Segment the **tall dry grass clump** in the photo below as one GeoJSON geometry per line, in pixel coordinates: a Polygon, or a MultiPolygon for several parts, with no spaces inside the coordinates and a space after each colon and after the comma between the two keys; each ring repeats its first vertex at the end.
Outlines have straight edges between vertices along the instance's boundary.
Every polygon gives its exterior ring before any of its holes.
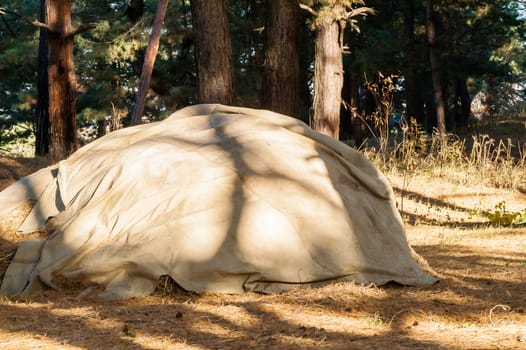
{"type": "Polygon", "coordinates": [[[461,185],[485,185],[501,189],[518,190],[526,190],[526,143],[514,142],[510,139],[497,140],[485,134],[471,136],[471,139],[452,134],[443,137],[436,133],[429,135],[413,120],[401,124],[398,137],[390,140],[383,140],[384,144],[388,143],[391,147],[369,148],[363,150],[366,156],[387,173],[408,178],[415,176],[439,177],[461,185]]]}
{"type": "MultiPolygon", "coordinates": [[[[378,73],[376,81],[366,83],[367,88],[374,98],[378,110],[363,120],[369,127],[373,147],[361,146],[364,154],[385,172],[398,176],[402,176],[409,181],[411,177],[419,175],[437,177],[462,185],[484,185],[504,189],[516,190],[521,189],[526,191],[526,143],[520,139],[526,132],[526,117],[523,112],[515,115],[503,115],[499,118],[486,119],[478,122],[476,127],[481,132],[474,132],[472,136],[463,137],[453,134],[442,136],[437,133],[428,134],[413,118],[403,118],[393,124],[391,119],[394,114],[393,101],[393,94],[396,89],[394,76],[388,76],[378,73]],[[488,136],[488,130],[497,135],[495,131],[507,124],[517,136],[515,143],[511,138],[501,138],[488,136]]],[[[511,129],[502,129],[505,136],[511,129]]]]}

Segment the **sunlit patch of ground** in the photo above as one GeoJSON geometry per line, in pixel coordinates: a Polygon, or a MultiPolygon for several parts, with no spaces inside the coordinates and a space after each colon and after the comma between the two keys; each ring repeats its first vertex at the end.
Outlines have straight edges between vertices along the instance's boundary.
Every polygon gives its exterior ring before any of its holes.
{"type": "MultiPolygon", "coordinates": [[[[164,280],[155,294],[149,297],[122,301],[102,301],[94,298],[78,299],[81,290],[43,291],[26,300],[0,299],[0,349],[279,349],[526,349],[526,226],[490,228],[484,216],[470,216],[470,210],[477,205],[491,208],[503,199],[509,208],[523,209],[526,202],[523,194],[484,188],[457,186],[443,182],[425,183],[423,179],[415,178],[406,187],[397,178],[393,180],[399,205],[404,195],[404,217],[407,223],[408,239],[418,253],[422,255],[442,281],[431,287],[409,287],[390,285],[380,287],[338,283],[315,289],[299,290],[277,295],[246,294],[242,295],[191,294],[164,280]]],[[[28,208],[22,207],[8,218],[4,218],[0,227],[0,275],[2,275],[21,237],[13,232],[28,208]]],[[[12,171],[26,172],[29,168],[12,171]]]]}

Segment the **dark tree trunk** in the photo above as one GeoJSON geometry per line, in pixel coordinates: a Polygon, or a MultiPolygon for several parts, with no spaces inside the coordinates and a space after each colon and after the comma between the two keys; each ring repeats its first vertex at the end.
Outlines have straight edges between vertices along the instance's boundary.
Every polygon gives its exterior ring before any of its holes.
{"type": "Polygon", "coordinates": [[[144,11],[144,0],[130,0],[130,5],[126,8],[125,13],[125,15],[131,20],[129,21],[135,22],[139,20],[142,16],[144,11]]]}
{"type": "Polygon", "coordinates": [[[276,0],[267,2],[267,19],[265,28],[266,38],[266,44],[263,79],[262,86],[262,103],[263,107],[274,111],[296,117],[299,113],[299,48],[298,44],[299,26],[299,5],[297,0],[276,0]]]}
{"type": "Polygon", "coordinates": [[[455,115],[456,123],[457,127],[462,128],[467,126],[469,118],[471,111],[471,98],[470,98],[467,86],[467,82],[465,78],[457,78],[455,81],[455,101],[456,111],[455,115]]]}
{"type": "Polygon", "coordinates": [[[441,81],[440,65],[439,56],[437,50],[437,38],[434,8],[434,0],[427,0],[426,7],[426,11],[427,35],[430,60],[430,66],[432,73],[433,87],[434,103],[436,111],[437,125],[438,132],[443,137],[446,133],[446,123],[445,106],[441,81]]]}
{"type": "Polygon", "coordinates": [[[310,115],[312,104],[312,96],[310,87],[312,80],[312,72],[311,65],[314,60],[314,48],[311,44],[314,40],[314,34],[307,24],[310,14],[305,11],[300,11],[299,53],[301,52],[299,59],[300,74],[299,78],[300,89],[299,93],[300,97],[300,109],[298,117],[302,120],[308,123],[310,119],[310,115]]]}
{"type": "Polygon", "coordinates": [[[342,51],[340,44],[340,30],[344,31],[340,26],[339,22],[332,19],[326,18],[319,26],[316,31],[315,46],[314,85],[314,99],[313,103],[314,113],[312,124],[313,129],[337,139],[339,138],[339,133],[341,96],[343,84],[343,74],[342,51]]]}
{"type": "Polygon", "coordinates": [[[369,132],[365,123],[366,119],[362,112],[360,104],[360,83],[358,77],[353,73],[352,68],[356,58],[353,50],[348,54],[343,56],[343,60],[344,78],[342,90],[342,103],[340,109],[340,140],[353,139],[358,148],[368,136],[369,132]]]}
{"type": "Polygon", "coordinates": [[[71,2],[67,0],[48,1],[48,43],[49,57],[48,68],[49,90],[49,112],[51,141],[50,154],[54,160],[64,159],[77,149],[76,122],[76,85],[73,58],[73,33],[71,25],[71,2]]]}
{"type": "Polygon", "coordinates": [[[233,72],[232,53],[226,0],[191,0],[192,19],[195,36],[197,68],[198,74],[199,98],[200,103],[213,103],[232,104],[234,99],[233,86],[233,72]]]}
{"type": "Polygon", "coordinates": [[[369,116],[366,113],[366,107],[363,100],[361,101],[360,91],[363,91],[363,87],[360,87],[359,81],[355,79],[350,79],[349,83],[350,87],[350,98],[349,107],[350,125],[351,135],[355,142],[355,146],[358,148],[363,145],[366,140],[370,135],[370,129],[368,123],[369,116]]]}
{"type": "Polygon", "coordinates": [[[485,77],[486,83],[486,90],[484,102],[483,107],[483,118],[490,119],[495,112],[495,108],[496,92],[495,93],[496,80],[495,75],[489,74],[485,77]]]}
{"type": "Polygon", "coordinates": [[[456,122],[455,112],[454,107],[454,103],[452,102],[455,97],[454,91],[452,94],[449,79],[442,79],[442,87],[443,97],[445,108],[445,122],[447,131],[455,132],[457,127],[456,122]]]}
{"type": "Polygon", "coordinates": [[[168,0],[159,0],[156,14],[151,34],[145,56],[141,76],[138,94],[132,115],[131,121],[131,125],[140,124],[144,111],[147,93],[148,93],[155,60],[158,50],[161,33],[162,24],[167,10],[168,0]]]}
{"type": "MultiPolygon", "coordinates": [[[[35,147],[35,154],[39,156],[43,156],[49,153],[50,137],[49,104],[48,68],[48,36],[47,29],[40,27],[39,40],[38,69],[38,81],[37,83],[38,97],[36,109],[35,124],[35,134],[36,138],[35,147]]],[[[40,20],[42,23],[46,23],[47,13],[47,7],[46,0],[41,0],[40,11],[40,20]]]]}
{"type": "Polygon", "coordinates": [[[406,116],[410,118],[415,118],[420,124],[424,124],[424,118],[425,114],[423,109],[423,105],[421,93],[421,87],[419,83],[419,68],[418,51],[416,48],[416,43],[414,31],[415,23],[415,11],[414,0],[404,0],[402,3],[404,11],[404,40],[403,40],[406,59],[405,60],[405,68],[403,73],[405,78],[405,95],[407,107],[406,108],[406,116]]]}

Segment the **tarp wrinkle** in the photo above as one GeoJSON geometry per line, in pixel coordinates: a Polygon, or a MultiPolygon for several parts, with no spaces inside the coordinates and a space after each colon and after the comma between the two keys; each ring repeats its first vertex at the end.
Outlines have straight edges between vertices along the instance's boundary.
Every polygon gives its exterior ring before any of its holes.
{"type": "Polygon", "coordinates": [[[392,189],[385,176],[355,150],[327,136],[317,133],[297,119],[263,110],[209,104],[183,108],[161,122],[127,128],[109,134],[85,146],[57,165],[37,171],[0,192],[0,216],[9,213],[24,201],[36,201],[34,208],[21,226],[21,232],[31,232],[45,227],[51,231],[48,238],[30,239],[21,243],[5,274],[0,289],[0,295],[26,296],[46,286],[53,287],[52,277],[80,278],[88,283],[102,284],[105,289],[100,297],[116,299],[145,295],[153,292],[160,276],[168,275],[184,288],[196,292],[240,293],[250,291],[270,293],[335,281],[382,284],[392,281],[408,285],[434,284],[437,280],[423,271],[407,241],[401,218],[395,206],[392,189]]]}

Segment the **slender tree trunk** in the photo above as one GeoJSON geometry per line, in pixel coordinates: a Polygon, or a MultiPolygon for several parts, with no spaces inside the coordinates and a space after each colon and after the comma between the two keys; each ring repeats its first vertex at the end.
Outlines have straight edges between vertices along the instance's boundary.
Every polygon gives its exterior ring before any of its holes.
{"type": "Polygon", "coordinates": [[[426,7],[427,36],[429,49],[430,63],[432,74],[434,97],[437,121],[437,128],[440,135],[443,136],[446,134],[446,123],[445,106],[441,82],[440,65],[439,57],[436,46],[437,40],[434,7],[434,0],[427,0],[426,7]]]}
{"type": "Polygon", "coordinates": [[[232,104],[234,99],[233,86],[233,71],[232,54],[229,25],[226,0],[191,0],[192,20],[195,35],[199,93],[199,101],[202,103],[213,103],[232,104]]]}
{"type": "Polygon", "coordinates": [[[340,30],[342,30],[338,21],[328,18],[319,25],[316,31],[315,40],[314,90],[314,99],[313,103],[314,113],[312,124],[313,129],[337,139],[339,138],[339,121],[342,89],[343,85],[343,74],[342,51],[340,44],[340,30]]]}
{"type": "Polygon", "coordinates": [[[471,98],[470,98],[467,86],[466,78],[457,78],[455,81],[455,100],[457,107],[457,113],[455,113],[456,124],[458,128],[466,127],[468,123],[470,112],[471,114],[471,98]]]}
{"type": "Polygon", "coordinates": [[[158,50],[161,33],[162,24],[167,10],[168,0],[159,0],[156,14],[147,49],[145,55],[141,76],[138,94],[132,115],[131,121],[131,125],[140,124],[144,111],[147,93],[148,93],[155,60],[158,50]]]}
{"type": "Polygon", "coordinates": [[[48,48],[49,52],[48,59],[49,103],[49,112],[51,141],[50,154],[54,160],[64,159],[77,149],[76,120],[76,84],[73,59],[73,36],[71,24],[71,1],[67,0],[48,1],[48,48]]]}
{"type": "Polygon", "coordinates": [[[298,116],[299,112],[299,47],[298,43],[299,31],[299,5],[297,0],[275,0],[267,2],[267,20],[265,28],[266,41],[264,67],[262,87],[262,103],[263,107],[274,111],[292,116],[298,116]]]}
{"type": "MultiPolygon", "coordinates": [[[[36,109],[35,124],[35,134],[36,138],[35,147],[35,154],[39,156],[43,156],[49,153],[50,137],[49,104],[48,66],[48,36],[47,29],[40,27],[39,38],[38,71],[38,81],[37,83],[38,97],[36,109]]],[[[42,23],[46,23],[47,13],[47,0],[40,0],[40,20],[42,23]]]]}
{"type": "Polygon", "coordinates": [[[495,103],[496,97],[495,88],[496,84],[495,79],[495,75],[489,74],[485,77],[486,85],[486,90],[483,108],[483,117],[487,119],[491,118],[491,117],[495,111],[495,103]]]}
{"type": "Polygon", "coordinates": [[[310,87],[310,84],[312,80],[312,74],[311,65],[314,60],[314,48],[311,44],[314,40],[314,34],[307,24],[311,14],[305,11],[300,11],[299,50],[301,53],[299,60],[300,73],[299,78],[300,89],[299,93],[300,97],[300,109],[298,117],[305,122],[309,123],[312,104],[312,95],[310,87]]]}
{"type": "Polygon", "coordinates": [[[404,11],[404,40],[403,40],[406,59],[405,60],[405,69],[404,73],[405,81],[406,113],[407,117],[416,119],[419,123],[424,124],[424,113],[422,100],[420,92],[421,91],[420,80],[418,76],[419,71],[417,67],[419,64],[414,31],[415,23],[415,11],[414,0],[404,0],[402,3],[404,11]]]}

